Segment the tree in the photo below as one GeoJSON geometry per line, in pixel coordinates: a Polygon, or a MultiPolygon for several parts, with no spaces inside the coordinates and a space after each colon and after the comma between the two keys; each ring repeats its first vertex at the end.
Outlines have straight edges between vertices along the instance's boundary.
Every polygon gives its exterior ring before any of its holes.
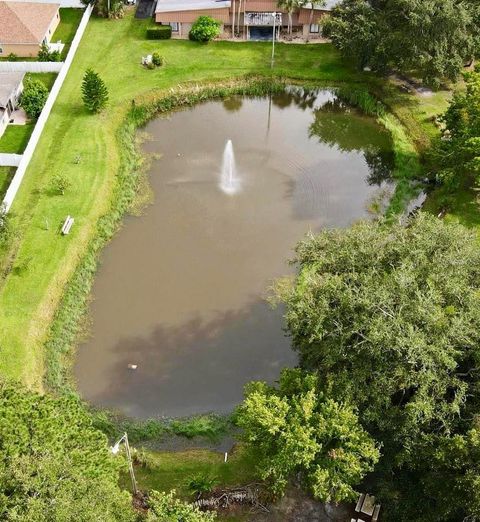
{"type": "Polygon", "coordinates": [[[357,406],[366,424],[401,446],[425,432],[447,433],[454,428],[466,406],[476,393],[480,337],[480,255],[475,234],[458,224],[446,223],[426,214],[421,214],[406,226],[381,222],[362,222],[347,230],[328,230],[304,240],[296,248],[299,273],[293,285],[279,285],[278,295],[286,304],[286,324],[295,348],[300,354],[302,367],[322,374],[322,388],[337,400],[345,400],[357,406]]]}
{"type": "Polygon", "coordinates": [[[197,508],[191,505],[176,499],[174,490],[169,493],[161,493],[154,491],[149,495],[148,502],[149,510],[144,522],[212,522],[217,519],[215,513],[202,512],[197,508]]]}
{"type": "Polygon", "coordinates": [[[278,7],[287,11],[288,19],[288,26],[287,30],[288,34],[292,34],[292,16],[293,12],[299,8],[301,4],[301,0],[277,0],[277,5],[278,7]]]}
{"type": "Polygon", "coordinates": [[[212,40],[217,37],[220,33],[220,22],[209,16],[200,16],[192,25],[189,35],[190,40],[202,42],[208,42],[212,40]]]}
{"type": "Polygon", "coordinates": [[[92,0],[81,0],[82,4],[86,6],[92,3],[94,3],[94,7],[93,11],[95,15],[105,18],[116,19],[124,18],[123,17],[125,13],[125,5],[123,0],[98,0],[94,2],[92,0]]]}
{"type": "Polygon", "coordinates": [[[0,383],[0,516],[2,520],[29,522],[49,521],[116,522],[133,522],[134,516],[129,493],[120,491],[118,484],[120,461],[110,454],[105,435],[93,428],[90,417],[78,400],[68,397],[58,399],[39,395],[12,384],[0,383]]]}
{"type": "Polygon", "coordinates": [[[108,91],[103,81],[96,72],[91,69],[87,69],[82,82],[82,98],[85,106],[90,112],[97,113],[100,111],[106,106],[108,99],[108,91]]]}
{"type": "MultiPolygon", "coordinates": [[[[301,7],[305,7],[310,6],[309,26],[311,26],[314,22],[314,13],[315,9],[319,9],[325,6],[326,2],[326,0],[314,0],[310,1],[306,0],[301,0],[301,7]]],[[[308,43],[309,39],[309,36],[310,32],[309,33],[308,31],[306,40],[308,43]]]]}
{"type": "Polygon", "coordinates": [[[46,43],[42,43],[40,49],[38,53],[38,57],[39,61],[46,62],[56,62],[60,61],[61,55],[60,57],[60,52],[56,50],[52,51],[50,49],[48,44],[46,43]]]}
{"type": "Polygon", "coordinates": [[[299,369],[285,369],[281,374],[278,389],[263,382],[254,382],[247,385],[244,400],[237,413],[237,423],[244,431],[243,437],[249,449],[255,456],[260,477],[269,482],[274,494],[282,494],[290,478],[300,472],[304,483],[316,498],[324,502],[338,502],[355,498],[354,486],[359,483],[367,472],[372,470],[379,457],[379,452],[374,442],[359,424],[357,416],[351,408],[326,397],[318,391],[318,378],[313,374],[303,374],[299,369]]]}
{"type": "Polygon", "coordinates": [[[436,180],[445,186],[448,191],[452,191],[462,185],[480,182],[480,68],[476,67],[475,71],[464,75],[466,88],[456,92],[443,118],[444,127],[442,138],[437,144],[434,154],[434,160],[436,180]]]}
{"type": "Polygon", "coordinates": [[[332,15],[325,27],[325,33],[341,51],[344,56],[354,59],[361,68],[368,64],[380,70],[392,67],[406,73],[416,72],[428,83],[437,86],[442,79],[455,80],[463,69],[464,64],[472,59],[478,51],[480,28],[476,23],[478,19],[478,6],[475,1],[449,0],[427,0],[420,2],[416,0],[345,0],[332,11],[332,15]]]}
{"type": "Polygon", "coordinates": [[[34,119],[38,118],[45,104],[48,97],[48,89],[42,81],[34,79],[26,79],[24,89],[20,101],[20,105],[25,111],[29,118],[34,119]]]}

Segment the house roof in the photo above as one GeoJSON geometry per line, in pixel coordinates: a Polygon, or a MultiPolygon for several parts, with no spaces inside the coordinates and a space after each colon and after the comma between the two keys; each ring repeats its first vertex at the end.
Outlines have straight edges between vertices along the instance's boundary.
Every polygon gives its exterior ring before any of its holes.
{"type": "Polygon", "coordinates": [[[13,92],[17,89],[19,85],[22,81],[25,73],[21,72],[0,72],[0,108],[5,108],[13,92]]]}
{"type": "Polygon", "coordinates": [[[0,1],[0,44],[40,44],[45,36],[49,27],[59,8],[59,4],[28,2],[20,2],[0,1]]]}
{"type": "Polygon", "coordinates": [[[231,0],[157,0],[156,13],[185,11],[196,10],[205,10],[231,8],[231,0]]]}

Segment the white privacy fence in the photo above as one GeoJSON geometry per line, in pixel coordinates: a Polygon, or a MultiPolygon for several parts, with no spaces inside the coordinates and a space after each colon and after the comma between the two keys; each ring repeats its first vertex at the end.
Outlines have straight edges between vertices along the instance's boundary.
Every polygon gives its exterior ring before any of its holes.
{"type": "Polygon", "coordinates": [[[22,156],[21,154],[4,153],[0,153],[0,166],[18,167],[20,163],[22,156]]]}
{"type": "MultiPolygon", "coordinates": [[[[36,3],[53,3],[60,4],[60,7],[65,8],[63,7],[83,8],[84,6],[80,0],[35,0],[36,3]]],[[[29,2],[33,0],[31,0],[14,0],[17,2],[29,2]]]]}
{"type": "Polygon", "coordinates": [[[53,72],[58,73],[62,70],[63,62],[34,62],[22,61],[8,62],[0,61],[0,72],[21,72],[42,73],[53,72]]]}
{"type": "Polygon", "coordinates": [[[55,101],[63,84],[90,18],[94,6],[91,3],[86,9],[73,40],[65,61],[55,81],[51,91],[30,138],[11,183],[7,191],[3,201],[3,205],[4,211],[8,211],[12,204],[21,184],[27,168],[40,138],[55,101]]]}

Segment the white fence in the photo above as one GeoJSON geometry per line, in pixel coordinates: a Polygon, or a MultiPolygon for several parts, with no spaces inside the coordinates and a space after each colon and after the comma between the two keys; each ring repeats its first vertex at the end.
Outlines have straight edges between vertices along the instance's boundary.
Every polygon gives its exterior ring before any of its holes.
{"type": "Polygon", "coordinates": [[[63,62],[28,62],[24,61],[12,62],[6,62],[0,61],[0,72],[23,72],[40,73],[53,72],[58,73],[62,70],[63,62]]]}
{"type": "MultiPolygon", "coordinates": [[[[35,0],[36,3],[53,3],[60,4],[61,9],[62,8],[67,7],[79,8],[83,8],[84,6],[80,0],[35,0]]],[[[17,2],[29,2],[33,0],[31,0],[14,0],[17,2]]]]}
{"type": "Polygon", "coordinates": [[[5,166],[18,167],[20,163],[22,156],[21,154],[4,153],[0,153],[0,166],[5,166]]]}
{"type": "Polygon", "coordinates": [[[78,28],[65,61],[57,77],[44,107],[38,119],[18,167],[4,198],[3,203],[5,211],[9,210],[21,184],[27,168],[40,138],[55,101],[63,84],[88,23],[94,6],[91,3],[86,9],[78,28]]]}

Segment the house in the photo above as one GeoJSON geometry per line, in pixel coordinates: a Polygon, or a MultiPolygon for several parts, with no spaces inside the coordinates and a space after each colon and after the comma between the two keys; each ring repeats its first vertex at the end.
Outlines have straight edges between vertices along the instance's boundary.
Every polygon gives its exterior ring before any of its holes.
{"type": "Polygon", "coordinates": [[[38,55],[39,49],[42,43],[49,43],[60,20],[59,9],[59,4],[55,3],[19,2],[14,2],[0,0],[0,57],[7,56],[12,53],[21,57],[34,57],[38,55]]]}
{"type": "MultiPolygon", "coordinates": [[[[200,15],[208,15],[221,22],[221,33],[226,37],[238,34],[249,40],[258,40],[271,39],[273,35],[273,13],[276,14],[275,23],[277,34],[281,31],[286,32],[289,20],[288,12],[278,7],[276,0],[158,0],[155,12],[155,19],[157,23],[170,25],[174,36],[187,38],[192,24],[200,15]]],[[[313,39],[320,36],[320,21],[340,0],[327,0],[322,8],[308,4],[303,7],[295,10],[292,14],[292,27],[295,35],[313,39]]]]}
{"type": "Polygon", "coordinates": [[[25,72],[0,72],[0,136],[2,135],[10,120],[11,115],[18,106],[19,99],[23,89],[23,80],[25,72]]]}

